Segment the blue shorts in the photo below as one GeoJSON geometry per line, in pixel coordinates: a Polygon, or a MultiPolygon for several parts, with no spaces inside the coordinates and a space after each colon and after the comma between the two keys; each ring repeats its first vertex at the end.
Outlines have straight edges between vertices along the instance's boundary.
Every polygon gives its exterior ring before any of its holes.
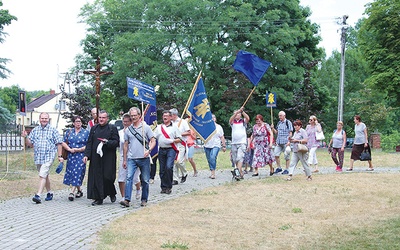
{"type": "Polygon", "coordinates": [[[194,146],[190,146],[192,147],[188,147],[188,156],[186,157],[190,158],[188,159],[193,158],[194,154],[194,146]]]}

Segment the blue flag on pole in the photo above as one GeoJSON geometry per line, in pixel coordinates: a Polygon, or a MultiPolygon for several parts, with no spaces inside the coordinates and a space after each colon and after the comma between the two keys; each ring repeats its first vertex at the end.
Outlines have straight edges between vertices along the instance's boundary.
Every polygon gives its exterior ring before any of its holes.
{"type": "Polygon", "coordinates": [[[268,68],[270,67],[271,63],[267,61],[262,59],[251,53],[241,50],[237,53],[237,54],[233,67],[236,70],[243,73],[250,81],[254,86],[257,86],[262,77],[265,73],[268,68]]]}
{"type": "MultiPolygon", "coordinates": [[[[154,131],[157,126],[157,110],[156,106],[150,105],[147,111],[144,116],[144,120],[151,128],[154,131]]],[[[153,157],[158,154],[158,142],[156,139],[156,145],[151,152],[150,155],[153,157]]]]}
{"type": "Polygon", "coordinates": [[[150,85],[135,79],[127,77],[127,79],[128,97],[151,105],[156,106],[156,94],[153,86],[150,85]]]}
{"type": "Polygon", "coordinates": [[[187,111],[187,114],[189,117],[188,121],[191,127],[200,137],[206,143],[214,134],[216,130],[215,124],[212,118],[212,115],[207,97],[205,90],[204,84],[202,78],[200,78],[194,88],[192,99],[187,103],[189,103],[187,111]]]}

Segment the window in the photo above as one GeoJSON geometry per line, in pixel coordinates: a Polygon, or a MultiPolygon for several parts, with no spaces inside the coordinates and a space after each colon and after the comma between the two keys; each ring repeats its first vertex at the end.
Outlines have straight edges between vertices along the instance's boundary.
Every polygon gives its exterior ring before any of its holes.
{"type": "Polygon", "coordinates": [[[66,109],[66,101],[64,100],[60,100],[59,103],[60,110],[65,111],[66,109]]]}

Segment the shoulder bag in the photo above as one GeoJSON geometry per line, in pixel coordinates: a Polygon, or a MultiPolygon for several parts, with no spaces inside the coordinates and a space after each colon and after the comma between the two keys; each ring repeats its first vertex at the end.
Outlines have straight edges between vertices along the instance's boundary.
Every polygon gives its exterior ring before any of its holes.
{"type": "Polygon", "coordinates": [[[304,144],[300,144],[300,142],[297,146],[298,152],[303,153],[309,152],[308,151],[307,145],[306,147],[304,144]]]}
{"type": "Polygon", "coordinates": [[[322,130],[322,127],[320,132],[316,131],[315,136],[316,136],[316,140],[321,141],[321,140],[325,140],[325,138],[324,134],[322,130]]]}
{"type": "MultiPolygon", "coordinates": [[[[65,161],[67,159],[68,155],[69,152],[63,147],[62,148],[62,157],[65,161]]],[[[69,131],[69,132],[66,138],[66,142],[65,142],[68,146],[68,139],[72,129],[70,130],[69,131]]]]}

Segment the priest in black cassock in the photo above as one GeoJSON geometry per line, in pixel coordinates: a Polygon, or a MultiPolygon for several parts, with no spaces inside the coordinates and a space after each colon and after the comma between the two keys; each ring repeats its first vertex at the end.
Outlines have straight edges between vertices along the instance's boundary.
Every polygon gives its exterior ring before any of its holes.
{"type": "Polygon", "coordinates": [[[114,183],[116,178],[116,149],[119,145],[119,136],[117,128],[114,125],[108,124],[108,113],[105,111],[99,111],[98,124],[97,124],[91,128],[85,151],[85,155],[83,159],[84,162],[90,161],[89,167],[87,189],[87,199],[93,199],[92,205],[99,205],[103,204],[103,200],[109,195],[111,202],[115,202],[116,198],[116,191],[114,183]]]}

